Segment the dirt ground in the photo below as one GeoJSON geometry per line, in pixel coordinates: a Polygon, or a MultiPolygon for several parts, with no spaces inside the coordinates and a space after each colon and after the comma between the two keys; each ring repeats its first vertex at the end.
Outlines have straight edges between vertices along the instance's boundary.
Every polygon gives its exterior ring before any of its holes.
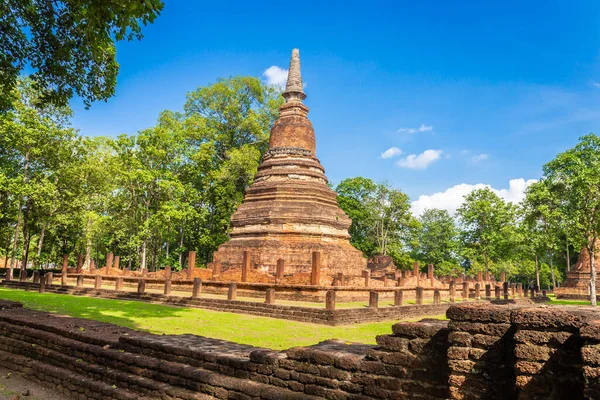
{"type": "Polygon", "coordinates": [[[24,376],[17,372],[13,372],[6,368],[0,366],[0,400],[68,400],[69,398],[64,395],[38,383],[30,381],[24,376]]]}

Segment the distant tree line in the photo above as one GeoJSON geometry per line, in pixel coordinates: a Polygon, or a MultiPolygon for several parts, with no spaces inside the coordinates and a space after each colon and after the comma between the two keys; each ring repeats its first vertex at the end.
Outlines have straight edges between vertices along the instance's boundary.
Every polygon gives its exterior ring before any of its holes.
{"type": "MultiPolygon", "coordinates": [[[[163,111],[154,126],[132,135],[88,138],[70,127],[71,109],[39,101],[40,92],[32,81],[24,78],[13,90],[11,108],[0,115],[0,257],[5,256],[4,267],[27,266],[36,268],[59,262],[63,254],[84,254],[86,268],[93,259],[101,267],[108,251],[120,255],[124,266],[154,270],[167,266],[180,268],[189,249],[197,250],[199,263],[208,263],[217,247],[228,239],[230,217],[243,198],[244,189],[252,182],[261,158],[268,147],[269,133],[282,101],[278,89],[251,77],[232,77],[188,93],[183,112],[163,111]]],[[[350,230],[353,244],[367,256],[382,254],[391,256],[399,268],[409,268],[414,261],[435,264],[439,275],[474,275],[479,271],[506,272],[509,277],[527,283],[553,287],[561,282],[581,248],[593,256],[597,244],[600,216],[600,139],[592,134],[583,137],[576,147],[560,154],[545,166],[542,179],[528,188],[524,202],[509,204],[488,188],[472,191],[454,216],[440,209],[429,209],[417,218],[411,214],[409,196],[389,185],[360,177],[343,180],[336,186],[339,204],[353,220],[350,230]]]]}
{"type": "Polygon", "coordinates": [[[243,191],[252,181],[262,155],[268,149],[269,133],[282,101],[277,88],[263,84],[258,78],[236,77],[222,80],[188,93],[183,112],[162,111],[155,126],[141,131],[136,135],[121,135],[117,137],[85,137],[70,126],[71,109],[37,101],[40,94],[31,80],[22,80],[11,95],[14,99],[8,112],[0,114],[0,255],[6,258],[3,266],[14,267],[18,264],[35,268],[55,263],[65,254],[85,254],[85,267],[94,259],[98,267],[103,265],[105,254],[110,251],[120,255],[125,266],[152,270],[169,265],[176,267],[182,264],[188,249],[197,250],[199,262],[208,262],[218,245],[227,240],[230,216],[243,199],[243,191]]]}
{"type": "MultiPolygon", "coordinates": [[[[368,256],[380,254],[391,256],[399,268],[409,269],[414,261],[423,264],[434,264],[440,275],[475,275],[486,270],[497,277],[503,271],[511,279],[540,287],[555,287],[561,283],[581,250],[588,252],[592,274],[591,281],[595,282],[595,253],[598,246],[600,227],[600,138],[592,133],[581,138],[577,146],[560,154],[543,168],[544,174],[540,180],[528,187],[524,200],[518,204],[506,202],[489,188],[475,190],[464,197],[464,201],[454,216],[441,209],[428,209],[417,218],[411,215],[409,197],[386,183],[377,183],[362,177],[346,179],[337,186],[340,205],[353,220],[350,230],[353,244],[368,256]]],[[[595,303],[595,285],[590,285],[592,303],[595,303]]]]}

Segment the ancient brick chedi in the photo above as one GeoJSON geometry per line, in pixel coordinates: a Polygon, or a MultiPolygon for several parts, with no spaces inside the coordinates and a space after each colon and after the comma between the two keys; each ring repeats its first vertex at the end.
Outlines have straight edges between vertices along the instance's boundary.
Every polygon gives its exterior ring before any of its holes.
{"type": "MultiPolygon", "coordinates": [[[[590,261],[590,257],[586,248],[582,248],[580,252],[577,263],[575,264],[567,274],[566,278],[561,287],[554,290],[555,294],[560,298],[583,298],[587,299],[589,296],[589,285],[591,276],[590,261]]],[[[600,246],[597,245],[595,251],[595,260],[594,258],[596,269],[600,264],[600,246]]],[[[597,294],[600,289],[600,283],[597,277],[596,284],[597,294]]]]}
{"type": "Polygon", "coordinates": [[[315,154],[316,146],[314,130],[307,116],[309,109],[302,102],[306,97],[303,88],[300,67],[299,50],[293,49],[286,88],[283,94],[286,103],[280,107],[280,115],[271,130],[269,150],[265,154],[252,184],[246,191],[244,200],[232,217],[231,222],[232,226],[231,239],[219,247],[215,257],[224,269],[241,266],[243,251],[249,251],[252,268],[273,272],[279,258],[285,261],[285,273],[309,272],[311,268],[312,251],[319,251],[323,277],[340,272],[350,275],[360,275],[360,271],[366,268],[366,261],[361,252],[351,245],[348,231],[351,221],[338,206],[335,192],[328,187],[324,170],[315,154]]]}

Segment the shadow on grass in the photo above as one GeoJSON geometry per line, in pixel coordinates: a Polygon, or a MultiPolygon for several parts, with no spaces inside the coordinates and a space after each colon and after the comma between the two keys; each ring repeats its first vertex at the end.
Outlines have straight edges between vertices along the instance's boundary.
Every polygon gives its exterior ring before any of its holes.
{"type": "Polygon", "coordinates": [[[134,329],[149,330],[142,326],[136,321],[142,319],[177,317],[185,313],[186,309],[181,308],[134,301],[105,299],[80,296],[75,297],[63,294],[46,293],[42,294],[33,292],[0,288],[0,298],[20,302],[27,308],[72,316],[80,318],[96,320],[134,329]]]}

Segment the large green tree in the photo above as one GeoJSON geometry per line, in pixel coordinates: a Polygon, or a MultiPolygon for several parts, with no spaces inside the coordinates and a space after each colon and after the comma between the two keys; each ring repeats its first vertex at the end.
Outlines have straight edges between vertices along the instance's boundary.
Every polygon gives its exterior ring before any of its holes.
{"type": "Polygon", "coordinates": [[[578,144],[573,148],[561,153],[553,160],[544,166],[544,177],[548,182],[549,190],[560,194],[560,202],[561,212],[572,222],[566,226],[570,236],[579,248],[585,248],[589,255],[590,261],[590,303],[596,306],[596,273],[595,256],[598,243],[600,228],[600,138],[592,133],[581,138],[578,144]]]}
{"type": "Polygon", "coordinates": [[[56,206],[53,199],[60,177],[57,173],[63,163],[67,163],[72,154],[72,143],[77,134],[69,126],[68,122],[71,112],[67,107],[41,106],[37,100],[40,95],[30,80],[23,80],[13,91],[14,102],[10,111],[0,117],[0,136],[2,140],[1,165],[4,169],[3,174],[8,183],[17,217],[14,222],[14,232],[9,277],[16,264],[17,247],[21,239],[23,243],[21,255],[21,269],[25,271],[28,261],[32,236],[47,226],[47,219],[51,218],[56,206]]]}
{"type": "Polygon", "coordinates": [[[414,234],[419,222],[410,214],[410,203],[407,195],[385,183],[378,184],[367,178],[358,177],[344,180],[335,188],[338,194],[338,204],[352,220],[350,231],[352,244],[369,256],[377,254],[390,255],[399,266],[410,264],[408,248],[414,239],[414,234]]]}
{"type": "Polygon", "coordinates": [[[54,1],[40,0],[4,0],[0,5],[0,99],[0,111],[11,107],[18,76],[28,67],[33,70],[32,77],[40,94],[38,101],[64,107],[74,94],[81,97],[87,106],[94,100],[106,100],[114,94],[119,65],[116,60],[115,40],[142,38],[141,26],[153,22],[163,8],[162,0],[58,0],[54,1]]]}
{"type": "Polygon", "coordinates": [[[458,232],[454,218],[446,210],[436,209],[428,209],[418,218],[422,228],[418,231],[418,236],[415,248],[416,258],[426,263],[430,263],[440,267],[448,265],[456,264],[456,260],[458,247],[458,232]]]}
{"type": "Polygon", "coordinates": [[[510,258],[511,248],[515,238],[515,220],[513,207],[497,195],[489,188],[475,190],[465,196],[464,202],[456,212],[460,222],[461,233],[460,233],[462,245],[467,254],[474,255],[483,263],[486,273],[490,268],[490,261],[495,262],[510,258]]]}

